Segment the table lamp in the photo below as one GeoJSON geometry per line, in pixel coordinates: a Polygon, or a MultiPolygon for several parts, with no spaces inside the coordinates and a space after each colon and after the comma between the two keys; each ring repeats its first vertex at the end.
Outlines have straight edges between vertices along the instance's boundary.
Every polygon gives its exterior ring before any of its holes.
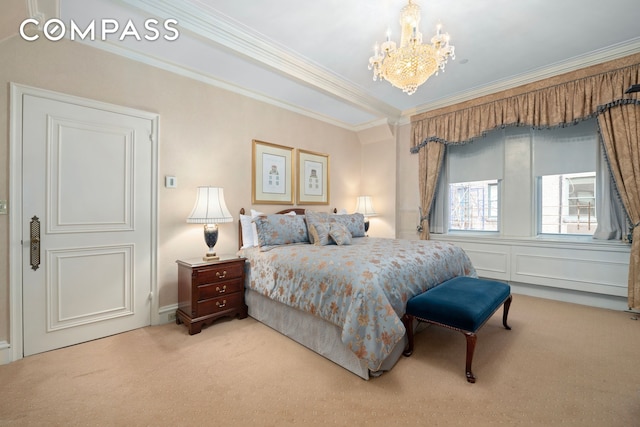
{"type": "Polygon", "coordinates": [[[209,250],[202,259],[206,261],[217,260],[219,258],[214,251],[214,247],[218,239],[218,223],[224,223],[233,221],[233,218],[228,209],[225,202],[223,189],[218,187],[198,187],[196,201],[193,210],[187,219],[187,223],[204,224],[204,238],[209,250]]]}
{"type": "Polygon", "coordinates": [[[371,196],[357,196],[357,203],[355,212],[360,213],[364,215],[364,220],[365,232],[367,232],[369,228],[369,217],[378,215],[373,208],[371,196]]]}

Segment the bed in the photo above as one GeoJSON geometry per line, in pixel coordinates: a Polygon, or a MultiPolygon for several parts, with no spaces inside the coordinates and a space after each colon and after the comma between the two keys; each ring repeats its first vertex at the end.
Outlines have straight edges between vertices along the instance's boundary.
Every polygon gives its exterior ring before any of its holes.
{"type": "Polygon", "coordinates": [[[340,215],[300,209],[288,209],[271,215],[253,211],[251,216],[241,211],[239,226],[240,246],[239,255],[247,258],[245,294],[250,316],[300,343],[364,379],[368,379],[391,369],[400,357],[406,344],[405,328],[401,321],[408,299],[456,276],[478,277],[470,261],[461,248],[444,242],[375,238],[364,235],[364,219],[361,214],[340,215]]]}

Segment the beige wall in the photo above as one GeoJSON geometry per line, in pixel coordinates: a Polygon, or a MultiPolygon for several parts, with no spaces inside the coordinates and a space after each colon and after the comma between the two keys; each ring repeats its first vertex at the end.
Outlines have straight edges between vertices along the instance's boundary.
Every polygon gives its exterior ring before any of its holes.
{"type": "MultiPolygon", "coordinates": [[[[370,218],[370,227],[367,235],[374,237],[396,238],[396,223],[396,148],[397,142],[393,125],[383,124],[359,132],[358,136],[362,144],[362,160],[361,173],[362,181],[359,195],[370,195],[377,216],[370,218]]],[[[347,208],[350,212],[356,209],[356,198],[347,208]]]]}
{"type": "MultiPolygon", "coordinates": [[[[202,185],[223,186],[227,204],[237,220],[239,208],[251,208],[251,145],[253,139],[330,154],[331,205],[313,207],[318,210],[328,210],[334,207],[353,210],[361,184],[362,146],[356,133],[205,84],[73,42],[50,42],[43,38],[31,43],[14,36],[0,43],[0,168],[0,199],[9,199],[9,83],[13,82],[157,113],[160,117],[159,164],[159,237],[158,278],[160,307],[177,303],[176,271],[175,260],[179,258],[200,257],[205,250],[201,226],[185,224],[185,220],[193,205],[196,187],[202,185]],[[164,175],[177,176],[178,189],[164,189],[164,175]]],[[[9,253],[9,216],[0,216],[0,342],[9,339],[9,286],[8,261],[9,253]]],[[[237,246],[237,222],[220,225],[220,239],[216,247],[218,253],[235,253],[237,246]]],[[[394,211],[381,198],[378,205],[389,213],[394,211]]],[[[281,206],[258,206],[261,210],[272,212],[281,206]]],[[[384,173],[395,174],[393,166],[384,173]]],[[[390,151],[382,146],[383,154],[390,151]]]]}
{"type": "Polygon", "coordinates": [[[398,143],[397,150],[397,179],[398,185],[396,194],[397,200],[397,221],[396,234],[398,238],[409,239],[418,239],[419,236],[416,231],[418,223],[419,190],[418,183],[418,154],[410,154],[410,143],[411,127],[409,123],[398,127],[397,136],[398,143]]]}

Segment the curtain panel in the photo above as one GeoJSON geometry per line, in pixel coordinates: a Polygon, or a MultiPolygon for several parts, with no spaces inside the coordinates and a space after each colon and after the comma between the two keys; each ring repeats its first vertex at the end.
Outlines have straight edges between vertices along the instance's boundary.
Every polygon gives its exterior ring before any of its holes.
{"type": "Polygon", "coordinates": [[[442,168],[446,147],[442,144],[428,144],[419,154],[419,177],[421,177],[419,181],[420,201],[422,207],[421,211],[428,214],[420,218],[420,225],[422,229],[420,236],[422,240],[429,240],[429,222],[428,217],[430,213],[442,168]]]}
{"type": "Polygon", "coordinates": [[[607,158],[620,198],[632,225],[632,240],[628,281],[628,297],[629,307],[640,310],[640,101],[626,99],[601,107],[598,116],[598,120],[607,158]]]}
{"type": "MultiPolygon", "coordinates": [[[[638,202],[640,171],[638,160],[638,116],[625,113],[625,119],[620,118],[623,113],[614,112],[611,119],[603,119],[604,113],[616,109],[636,108],[637,100],[632,99],[620,100],[631,85],[640,82],[640,63],[555,85],[430,117],[423,114],[412,117],[411,130],[411,152],[419,154],[419,186],[422,212],[426,213],[426,220],[420,221],[423,228],[421,239],[429,239],[429,217],[435,194],[445,150],[444,144],[466,144],[484,136],[489,131],[510,126],[526,126],[540,129],[571,125],[597,115],[608,159],[617,188],[632,224],[639,224],[640,207],[633,204],[638,202]],[[635,187],[629,187],[632,194],[626,202],[622,194],[625,190],[623,174],[628,182],[634,182],[635,187]],[[627,160],[622,161],[625,166],[617,165],[615,159],[635,154],[636,163],[629,165],[627,160]],[[619,144],[635,147],[635,152],[630,148],[615,153],[608,146],[619,144]],[[635,141],[630,134],[635,132],[635,141]],[[612,130],[604,131],[608,125],[612,130]],[[628,170],[634,170],[630,177],[628,170]]],[[[634,227],[629,274],[629,307],[640,309],[640,227],[634,227]]]]}

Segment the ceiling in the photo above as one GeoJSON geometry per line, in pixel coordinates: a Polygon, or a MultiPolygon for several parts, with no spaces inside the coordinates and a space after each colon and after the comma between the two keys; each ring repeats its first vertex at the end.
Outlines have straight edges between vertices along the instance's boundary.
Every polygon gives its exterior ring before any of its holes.
{"type": "Polygon", "coordinates": [[[410,115],[484,95],[598,63],[640,52],[640,0],[525,0],[417,0],[422,9],[421,31],[428,40],[440,22],[456,49],[456,59],[449,61],[445,72],[431,78],[410,97],[385,81],[373,81],[368,62],[376,42],[382,42],[388,28],[394,41],[399,41],[399,13],[406,0],[101,0],[59,0],[59,17],[65,22],[72,20],[81,26],[90,20],[117,19],[123,26],[130,18],[142,31],[145,18],[177,19],[180,35],[177,40],[138,41],[131,37],[120,40],[116,37],[86,43],[231,90],[350,129],[359,130],[382,123],[407,121],[410,115]]]}

